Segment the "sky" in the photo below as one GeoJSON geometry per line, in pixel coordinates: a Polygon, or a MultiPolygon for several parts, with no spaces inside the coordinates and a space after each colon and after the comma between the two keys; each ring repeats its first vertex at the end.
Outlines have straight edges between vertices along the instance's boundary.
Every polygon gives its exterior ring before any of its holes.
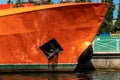
{"type": "MultiPolygon", "coordinates": [[[[118,15],[117,11],[118,13],[118,5],[115,5],[115,8],[113,17],[116,18],[117,18],[117,13],[118,15]]],[[[8,3],[7,2],[8,0],[0,0],[0,4],[8,3]]],[[[52,0],[53,3],[58,3],[62,0],[52,0]]],[[[116,4],[120,3],[119,2],[119,0],[114,0],[113,2],[116,4]]],[[[14,4],[17,0],[12,0],[14,4]]],[[[92,0],[95,1],[99,1],[97,0],[92,0]]],[[[22,1],[26,1],[28,0],[24,0],[22,1]]]]}
{"type": "MultiPolygon", "coordinates": [[[[8,0],[0,0],[0,3],[7,3],[8,0]]],[[[15,3],[17,1],[15,0],[11,0],[15,3]]]]}
{"type": "MultiPolygon", "coordinates": [[[[118,12],[117,14],[119,5],[115,5],[115,8],[113,17],[116,18],[117,18],[118,12]]],[[[119,4],[119,0],[114,0],[114,2],[113,0],[114,4],[119,4]]]]}

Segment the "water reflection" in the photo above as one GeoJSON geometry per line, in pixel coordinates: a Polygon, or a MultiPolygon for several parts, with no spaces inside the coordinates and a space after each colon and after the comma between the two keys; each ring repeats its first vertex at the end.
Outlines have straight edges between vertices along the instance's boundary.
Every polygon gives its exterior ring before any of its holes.
{"type": "Polygon", "coordinates": [[[0,76],[0,80],[93,80],[89,78],[91,77],[84,74],[80,74],[68,73],[18,73],[20,74],[16,73],[3,73],[5,74],[1,73],[0,76]]]}
{"type": "Polygon", "coordinates": [[[119,77],[120,73],[120,72],[94,72],[90,74],[82,73],[42,73],[38,72],[40,73],[0,73],[0,80],[120,80],[120,75],[119,77]]]}
{"type": "Polygon", "coordinates": [[[120,80],[120,72],[112,72],[106,71],[108,72],[96,72],[92,74],[93,80],[120,80]]]}

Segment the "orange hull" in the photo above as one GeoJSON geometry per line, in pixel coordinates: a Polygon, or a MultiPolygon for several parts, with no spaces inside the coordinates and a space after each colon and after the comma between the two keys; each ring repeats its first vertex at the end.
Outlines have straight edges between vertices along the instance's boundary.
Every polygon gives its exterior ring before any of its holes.
{"type": "Polygon", "coordinates": [[[109,5],[105,3],[67,3],[63,4],[59,4],[36,6],[25,8],[27,7],[2,10],[0,12],[0,64],[45,64],[49,63],[48,59],[47,58],[44,54],[39,47],[41,46],[53,38],[55,38],[60,45],[63,49],[63,50],[57,57],[58,60],[57,63],[77,63],[79,57],[86,48],[91,44],[99,29],[101,25],[108,8],[109,5]]]}

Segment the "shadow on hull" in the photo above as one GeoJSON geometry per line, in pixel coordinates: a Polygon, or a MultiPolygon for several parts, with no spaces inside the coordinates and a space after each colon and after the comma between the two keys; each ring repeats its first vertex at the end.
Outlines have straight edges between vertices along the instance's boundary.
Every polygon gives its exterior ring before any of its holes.
{"type": "Polygon", "coordinates": [[[93,49],[91,44],[89,47],[88,45],[88,47],[82,54],[79,58],[78,61],[78,63],[74,71],[75,72],[90,72],[95,70],[95,69],[91,61],[91,60],[93,53],[93,49]]]}

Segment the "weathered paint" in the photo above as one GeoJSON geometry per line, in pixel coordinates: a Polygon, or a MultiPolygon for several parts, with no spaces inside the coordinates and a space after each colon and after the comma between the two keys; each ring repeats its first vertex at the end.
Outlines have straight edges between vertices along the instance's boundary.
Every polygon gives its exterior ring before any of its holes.
{"type": "MultiPolygon", "coordinates": [[[[45,64],[1,64],[0,67],[0,72],[31,72],[35,71],[36,72],[41,72],[44,71],[42,72],[49,71],[53,71],[53,67],[51,65],[45,64]]],[[[74,70],[77,65],[78,64],[57,64],[57,65],[54,69],[54,71],[68,71],[71,72],[69,71],[73,72],[74,70]]]]}
{"type": "Polygon", "coordinates": [[[64,4],[58,4],[46,5],[38,6],[17,8],[2,10],[0,12],[0,64],[46,64],[54,62],[54,60],[58,61],[55,63],[61,63],[65,64],[66,63],[70,63],[72,64],[77,63],[79,57],[86,48],[91,44],[101,25],[108,8],[109,5],[105,3],[68,3],[64,4]],[[53,38],[55,38],[59,43],[62,47],[64,51],[61,52],[58,56],[59,57],[54,58],[53,60],[49,61],[48,60],[43,53],[39,48],[41,46],[53,38]]]}

